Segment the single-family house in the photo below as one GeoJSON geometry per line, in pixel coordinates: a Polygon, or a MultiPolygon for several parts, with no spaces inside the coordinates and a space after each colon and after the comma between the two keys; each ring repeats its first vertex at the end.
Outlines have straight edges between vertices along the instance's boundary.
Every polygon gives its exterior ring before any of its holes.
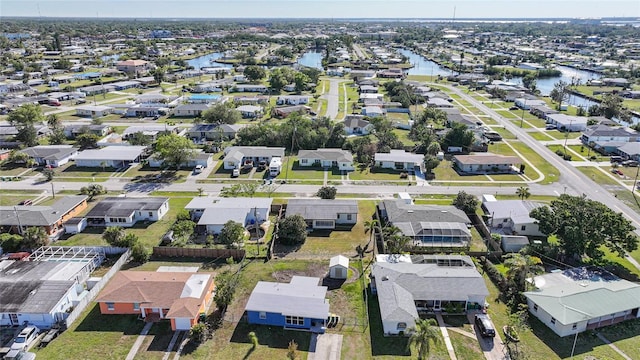
{"type": "Polygon", "coordinates": [[[512,173],[519,172],[517,165],[522,163],[522,160],[516,156],[510,156],[488,153],[482,153],[484,154],[460,155],[454,155],[452,160],[454,168],[463,173],[494,173],[512,173]]]}
{"type": "Polygon", "coordinates": [[[369,117],[377,117],[384,116],[385,112],[383,108],[378,106],[366,106],[361,109],[362,116],[363,115],[369,117]]]}
{"type": "Polygon", "coordinates": [[[304,105],[308,104],[310,100],[310,96],[302,95],[286,95],[284,96],[278,96],[276,103],[278,105],[304,105]]]}
{"type": "Polygon", "coordinates": [[[230,198],[208,197],[196,197],[187,204],[184,208],[190,213],[191,219],[197,223],[196,232],[216,235],[220,233],[225,223],[229,221],[233,221],[238,223],[245,227],[251,225],[259,225],[268,220],[272,199],[270,198],[230,198]]]}
{"type": "Polygon", "coordinates": [[[303,105],[293,105],[295,106],[290,106],[278,107],[273,109],[273,115],[282,118],[284,118],[292,114],[297,113],[306,114],[310,113],[311,109],[310,107],[303,105]]]}
{"type": "Polygon", "coordinates": [[[299,150],[298,157],[299,166],[304,167],[308,167],[315,166],[327,168],[336,168],[341,171],[354,171],[353,160],[353,155],[347,150],[332,148],[322,148],[324,149],[310,150],[299,150]]]}
{"type": "Polygon", "coordinates": [[[492,232],[510,235],[543,236],[545,235],[540,231],[536,220],[529,215],[532,210],[545,205],[543,203],[526,200],[496,200],[492,197],[484,196],[483,199],[482,207],[488,219],[486,224],[492,232]]]}
{"type": "Polygon", "coordinates": [[[85,133],[95,134],[99,137],[103,137],[109,134],[112,130],[111,126],[103,124],[75,124],[71,125],[66,125],[64,128],[64,132],[65,136],[69,139],[75,139],[79,135],[85,133]]]}
{"type": "Polygon", "coordinates": [[[359,87],[359,93],[364,93],[377,94],[378,92],[378,88],[377,86],[369,85],[365,85],[361,84],[359,87]]]}
{"type": "Polygon", "coordinates": [[[377,210],[383,225],[389,224],[397,227],[402,234],[411,238],[414,246],[439,247],[467,247],[471,240],[471,221],[463,211],[453,206],[439,205],[415,205],[405,199],[385,200],[377,204],[377,210]]]}
{"type": "Polygon", "coordinates": [[[455,106],[450,102],[445,99],[438,97],[432,97],[428,99],[427,100],[425,104],[429,107],[444,108],[451,108],[455,106]]]}
{"type": "Polygon", "coordinates": [[[197,124],[187,131],[187,136],[195,141],[214,140],[229,140],[235,138],[236,134],[244,125],[240,124],[223,124],[219,125],[215,124],[197,124]]]}
{"type": "Polygon", "coordinates": [[[268,88],[264,85],[243,84],[238,84],[234,86],[236,92],[253,92],[264,93],[268,91],[268,88]]]}
{"type": "Polygon", "coordinates": [[[173,116],[178,117],[197,117],[201,116],[203,112],[209,109],[209,105],[202,103],[189,103],[185,104],[181,104],[173,109],[173,116]]]}
{"type": "Polygon", "coordinates": [[[623,321],[640,318],[640,285],[626,280],[621,279],[601,268],[589,267],[580,267],[545,274],[532,278],[536,289],[524,293],[530,314],[537,318],[559,336],[562,337],[619,323],[623,321]]]}
{"type": "Polygon", "coordinates": [[[172,331],[187,331],[198,322],[201,315],[206,314],[208,309],[212,302],[215,288],[214,277],[211,273],[150,271],[118,271],[96,298],[101,314],[105,315],[114,314],[125,314],[135,315],[151,322],[155,322],[169,318],[172,331]]]}
{"type": "Polygon", "coordinates": [[[113,112],[113,107],[102,105],[85,105],[76,107],[76,116],[89,117],[93,118],[107,116],[113,112]]]}
{"type": "Polygon", "coordinates": [[[623,144],[616,148],[613,152],[618,154],[622,156],[627,159],[638,161],[640,158],[640,142],[628,142],[623,144]]]}
{"type": "MultiPolygon", "coordinates": [[[[40,329],[48,329],[67,318],[70,312],[87,293],[84,286],[94,260],[90,255],[83,259],[77,257],[66,259],[62,258],[47,260],[35,260],[31,258],[27,261],[0,260],[0,327],[17,327],[26,324],[36,326],[40,329]]],[[[101,263],[103,258],[94,253],[93,255],[98,256],[97,264],[101,263]]],[[[57,247],[47,249],[70,249],[57,247]]]]}
{"type": "Polygon", "coordinates": [[[253,290],[245,307],[248,323],[253,324],[266,325],[282,327],[286,329],[305,330],[320,333],[325,332],[325,326],[329,313],[329,303],[326,297],[327,287],[317,285],[321,282],[319,278],[299,276],[293,276],[289,283],[259,281],[253,290]]]}
{"type": "Polygon", "coordinates": [[[605,86],[620,87],[625,88],[629,86],[629,80],[624,78],[601,78],[600,80],[603,84],[605,86]]]}
{"type": "Polygon", "coordinates": [[[211,94],[196,94],[189,96],[187,99],[187,103],[194,104],[209,104],[220,101],[223,98],[219,95],[211,94]]]}
{"type": "Polygon", "coordinates": [[[241,105],[236,108],[236,110],[240,113],[243,118],[255,119],[261,117],[263,112],[263,108],[261,106],[251,105],[241,105]]]}
{"type": "Polygon", "coordinates": [[[223,160],[223,166],[225,170],[239,169],[248,161],[252,161],[254,165],[261,161],[265,161],[268,165],[272,158],[276,157],[283,158],[285,149],[280,147],[249,146],[232,146],[224,149],[225,156],[223,160]]]}
{"type": "Polygon", "coordinates": [[[91,150],[85,150],[78,153],[75,157],[75,165],[79,167],[103,167],[122,168],[128,166],[133,163],[139,163],[147,147],[145,146],[109,146],[101,149],[91,150]]]}
{"type": "Polygon", "coordinates": [[[162,104],[147,104],[145,105],[141,104],[137,104],[127,108],[124,115],[127,117],[153,117],[166,115],[169,111],[169,109],[166,105],[162,104]]]}
{"type": "Polygon", "coordinates": [[[516,106],[521,109],[526,110],[531,110],[533,106],[538,107],[546,106],[546,102],[543,100],[535,98],[517,98],[514,102],[515,106],[516,106]]]}
{"type": "Polygon", "coordinates": [[[409,334],[420,314],[438,312],[443,310],[454,313],[464,313],[468,310],[474,310],[484,308],[489,293],[482,276],[477,270],[471,258],[465,255],[416,255],[412,256],[390,255],[383,254],[377,256],[377,262],[372,266],[371,281],[372,293],[377,294],[384,336],[409,334]]]}
{"type": "MultiPolygon", "coordinates": [[[[207,168],[214,163],[213,162],[212,155],[203,151],[202,149],[198,149],[194,150],[194,154],[195,153],[193,158],[187,161],[181,163],[180,166],[183,169],[188,169],[193,168],[197,166],[201,166],[207,168]]],[[[149,167],[154,168],[159,168],[164,166],[164,161],[157,158],[158,157],[153,155],[148,158],[148,163],[149,167]]]]}
{"type": "Polygon", "coordinates": [[[333,279],[347,279],[348,275],[349,263],[349,258],[342,255],[336,255],[330,259],[329,268],[329,277],[333,279]]]}
{"type": "Polygon", "coordinates": [[[587,127],[588,118],[563,114],[549,114],[547,117],[547,123],[552,124],[556,126],[558,130],[563,131],[576,132],[585,131],[587,127]]]}
{"type": "Polygon", "coordinates": [[[123,60],[125,61],[120,61],[116,63],[116,70],[132,75],[136,76],[140,74],[146,73],[147,70],[149,70],[149,62],[142,60],[123,60]]]}
{"type": "Polygon", "coordinates": [[[177,134],[181,131],[180,127],[164,124],[152,125],[140,125],[130,126],[125,129],[122,133],[122,137],[125,141],[129,139],[136,134],[140,133],[149,138],[150,140],[154,141],[161,135],[169,133],[177,134]]]}
{"type": "Polygon", "coordinates": [[[419,154],[415,154],[401,150],[393,149],[388,153],[375,153],[374,158],[375,166],[382,168],[392,169],[400,171],[414,171],[417,169],[423,169],[424,156],[419,154]]]}
{"type": "Polygon", "coordinates": [[[37,146],[31,147],[21,150],[21,152],[26,154],[40,166],[45,166],[58,167],[67,163],[78,154],[78,148],[75,148],[71,145],[39,145],[37,146]]]}
{"type": "Polygon", "coordinates": [[[265,96],[235,96],[233,100],[235,104],[244,105],[254,105],[267,104],[269,101],[269,97],[265,96]]]}
{"type": "Polygon", "coordinates": [[[545,105],[547,104],[543,105],[531,105],[529,111],[531,114],[546,121],[547,120],[547,116],[553,114],[557,114],[560,112],[558,111],[550,108],[545,105]]]}
{"type": "Polygon", "coordinates": [[[346,115],[343,122],[346,135],[368,135],[373,129],[373,125],[369,121],[364,119],[364,115],[352,115],[346,115]]]}
{"type": "Polygon", "coordinates": [[[352,226],[357,222],[358,208],[357,201],[353,200],[317,199],[290,199],[287,204],[285,215],[287,217],[295,215],[299,215],[303,217],[308,227],[315,230],[326,229],[334,229],[341,226],[352,226]]]}
{"type": "Polygon", "coordinates": [[[103,199],[93,207],[85,217],[89,226],[110,226],[131,227],[140,221],[154,222],[160,220],[169,211],[169,199],[165,197],[108,197],[103,199]]]}
{"type": "Polygon", "coordinates": [[[0,206],[0,227],[2,233],[9,232],[20,234],[28,227],[40,227],[44,229],[48,236],[52,239],[56,239],[64,232],[64,224],[72,218],[79,214],[87,208],[87,197],[83,195],[75,195],[73,196],[66,196],[61,198],[51,205],[46,206],[40,205],[32,205],[0,206]]]}
{"type": "Polygon", "coordinates": [[[627,127],[599,125],[593,125],[584,130],[580,138],[580,139],[583,144],[588,146],[593,145],[595,149],[601,149],[605,152],[611,152],[615,149],[606,149],[608,143],[620,143],[635,142],[640,140],[640,135],[634,130],[627,127]]]}

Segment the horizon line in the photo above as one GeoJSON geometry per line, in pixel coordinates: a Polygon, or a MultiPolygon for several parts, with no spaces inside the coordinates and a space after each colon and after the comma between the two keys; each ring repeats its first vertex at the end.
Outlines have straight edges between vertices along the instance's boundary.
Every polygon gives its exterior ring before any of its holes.
{"type": "Polygon", "coordinates": [[[0,15],[0,19],[83,19],[94,20],[98,19],[127,20],[227,20],[329,20],[333,21],[340,20],[430,20],[454,22],[458,21],[481,20],[542,20],[549,21],[554,20],[558,21],[575,20],[613,20],[640,21],[640,17],[635,16],[619,17],[521,17],[475,17],[457,18],[453,19],[449,17],[426,17],[422,18],[418,17],[352,17],[250,17],[153,17],[113,17],[109,16],[105,17],[79,16],[43,16],[33,15],[29,16],[11,15],[6,16],[0,15]]]}

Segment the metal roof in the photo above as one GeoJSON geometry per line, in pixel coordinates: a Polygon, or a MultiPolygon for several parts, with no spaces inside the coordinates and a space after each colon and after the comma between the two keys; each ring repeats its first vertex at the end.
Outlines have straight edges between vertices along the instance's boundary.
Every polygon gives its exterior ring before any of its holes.
{"type": "Polygon", "coordinates": [[[315,150],[300,150],[298,153],[298,159],[309,159],[316,160],[314,159],[324,160],[346,162],[353,162],[353,155],[347,150],[340,149],[336,148],[323,148],[315,150]]]}
{"type": "Polygon", "coordinates": [[[142,198],[130,197],[108,197],[103,199],[90,210],[86,217],[89,218],[93,218],[97,217],[102,218],[106,216],[122,217],[126,217],[137,211],[147,211],[151,210],[156,211],[162,207],[164,203],[168,202],[168,197],[146,197],[142,198]]]}
{"type": "Polygon", "coordinates": [[[401,150],[391,150],[390,153],[375,153],[375,161],[383,161],[400,162],[420,164],[424,161],[424,156],[419,154],[415,154],[401,150]]]}
{"type": "Polygon", "coordinates": [[[286,216],[300,215],[307,220],[336,220],[339,214],[358,214],[358,205],[356,200],[315,199],[290,199],[287,204],[286,212],[286,216]]]}
{"type": "Polygon", "coordinates": [[[277,313],[287,316],[296,316],[317,319],[326,319],[329,313],[329,303],[325,298],[327,290],[326,286],[317,286],[321,279],[312,277],[294,276],[289,283],[268,282],[262,281],[258,282],[253,290],[245,308],[248,311],[253,311],[277,313]]]}
{"type": "Polygon", "coordinates": [[[96,150],[87,150],[79,152],[76,157],[76,161],[81,160],[113,160],[134,161],[141,155],[146,148],[146,146],[110,146],[96,150]]]}

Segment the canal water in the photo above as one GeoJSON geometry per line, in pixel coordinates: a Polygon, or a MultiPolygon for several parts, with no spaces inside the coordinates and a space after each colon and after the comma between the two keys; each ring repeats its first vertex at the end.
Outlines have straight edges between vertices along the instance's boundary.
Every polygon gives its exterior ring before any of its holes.
{"type": "Polygon", "coordinates": [[[194,69],[198,70],[202,68],[211,67],[221,67],[230,68],[234,67],[230,64],[225,64],[216,62],[214,61],[220,58],[225,54],[221,53],[212,53],[204,55],[188,60],[187,59],[187,64],[194,67],[194,69]]]}

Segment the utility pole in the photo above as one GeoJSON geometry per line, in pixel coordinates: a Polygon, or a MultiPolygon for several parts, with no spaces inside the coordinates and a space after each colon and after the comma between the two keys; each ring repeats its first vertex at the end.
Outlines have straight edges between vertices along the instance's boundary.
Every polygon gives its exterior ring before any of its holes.
{"type": "Polygon", "coordinates": [[[19,216],[18,211],[17,213],[17,208],[18,207],[14,206],[14,213],[16,217],[18,224],[18,229],[20,234],[22,235],[23,231],[19,216]]]}
{"type": "Polygon", "coordinates": [[[53,199],[55,199],[55,195],[54,184],[55,183],[51,182],[52,193],[53,199]]]}

